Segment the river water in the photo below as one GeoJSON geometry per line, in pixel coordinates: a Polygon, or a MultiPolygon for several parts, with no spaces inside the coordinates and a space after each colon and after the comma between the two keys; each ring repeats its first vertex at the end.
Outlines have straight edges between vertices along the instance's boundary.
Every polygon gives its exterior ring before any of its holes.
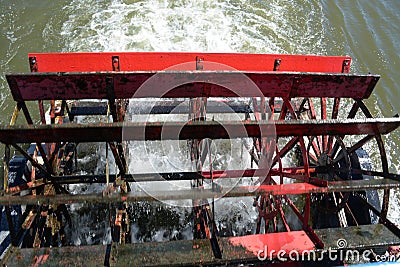
{"type": "MultiPolygon", "coordinates": [[[[373,115],[390,117],[400,111],[400,84],[398,80],[400,69],[400,6],[397,0],[271,0],[267,1],[249,0],[216,1],[212,0],[146,1],[125,0],[103,1],[94,0],[48,1],[39,0],[21,1],[0,1],[0,124],[4,125],[8,123],[15,104],[12,99],[5,78],[5,73],[14,72],[29,72],[27,54],[31,52],[121,51],[187,51],[312,54],[325,55],[350,55],[353,59],[352,72],[381,74],[381,78],[371,97],[366,102],[373,115]]],[[[389,157],[390,171],[400,173],[400,146],[399,129],[385,139],[389,157]]],[[[398,222],[400,214],[396,212],[392,218],[398,222]]],[[[399,198],[393,197],[392,201],[397,202],[399,198]]]]}

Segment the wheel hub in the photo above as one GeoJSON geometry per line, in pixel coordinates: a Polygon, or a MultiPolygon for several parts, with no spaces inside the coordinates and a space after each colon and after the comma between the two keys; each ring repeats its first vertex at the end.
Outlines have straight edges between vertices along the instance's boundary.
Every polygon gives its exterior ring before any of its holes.
{"type": "Polygon", "coordinates": [[[318,161],[317,164],[320,170],[317,176],[322,179],[324,180],[331,181],[333,180],[333,175],[330,170],[333,165],[333,160],[328,154],[324,152],[318,157],[318,161]]]}
{"type": "Polygon", "coordinates": [[[333,162],[331,157],[326,153],[325,152],[321,154],[318,158],[318,165],[324,167],[331,166],[333,162]]]}

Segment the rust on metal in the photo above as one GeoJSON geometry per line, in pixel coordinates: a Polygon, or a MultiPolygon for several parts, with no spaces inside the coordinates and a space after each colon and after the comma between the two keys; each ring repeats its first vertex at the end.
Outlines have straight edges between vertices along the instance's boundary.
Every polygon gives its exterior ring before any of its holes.
{"type": "Polygon", "coordinates": [[[114,56],[116,55],[112,56],[112,70],[115,71],[120,71],[120,63],[119,56],[114,56]]]}
{"type": "Polygon", "coordinates": [[[203,65],[204,57],[200,56],[196,56],[196,70],[203,70],[204,66],[203,65]]]}
{"type": "Polygon", "coordinates": [[[38,65],[37,60],[35,56],[31,56],[30,58],[29,56],[29,63],[31,72],[37,72],[38,70],[38,65]]]}
{"type": "Polygon", "coordinates": [[[119,169],[121,174],[125,174],[126,172],[126,165],[120,155],[117,149],[117,147],[113,142],[109,142],[111,143],[108,143],[110,147],[117,165],[119,169]]]}
{"type": "Polygon", "coordinates": [[[275,59],[274,64],[273,71],[278,71],[280,70],[281,60],[282,59],[275,59]]]}
{"type": "Polygon", "coordinates": [[[344,73],[348,73],[350,72],[350,68],[351,60],[349,59],[344,59],[343,62],[342,72],[344,73]]]}

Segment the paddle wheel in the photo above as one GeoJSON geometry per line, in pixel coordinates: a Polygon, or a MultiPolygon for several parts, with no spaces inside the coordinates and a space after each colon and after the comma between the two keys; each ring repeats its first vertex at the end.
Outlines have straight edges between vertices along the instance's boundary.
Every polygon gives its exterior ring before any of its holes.
{"type": "MultiPolygon", "coordinates": [[[[371,94],[379,79],[378,75],[350,74],[351,57],[292,55],[191,53],[48,53],[28,55],[31,73],[10,74],[6,76],[16,106],[9,125],[0,127],[0,141],[5,145],[4,172],[0,202],[4,209],[10,240],[1,257],[6,266],[45,264],[160,266],[165,265],[179,266],[236,264],[265,265],[291,262],[293,266],[320,261],[334,264],[352,261],[346,252],[369,257],[358,258],[359,261],[373,261],[377,251],[400,244],[400,229],[387,218],[391,202],[390,193],[400,186],[400,175],[390,171],[384,139],[400,126],[400,118],[373,118],[364,102],[371,94]],[[131,205],[142,201],[161,201],[174,204],[189,200],[193,218],[193,240],[158,242],[131,243],[131,205]],[[153,166],[144,172],[131,172],[131,141],[155,142],[167,140],[186,141],[186,151],[190,166],[188,170],[165,172],[153,166]],[[111,230],[111,239],[108,244],[72,247],[65,243],[66,228],[72,225],[69,206],[75,203],[100,203],[111,230]],[[221,236],[214,205],[226,198],[250,198],[257,215],[252,234],[243,236],[221,236]],[[78,171],[79,148],[86,143],[106,144],[106,159],[100,174],[78,171]],[[216,157],[229,145],[229,153],[248,152],[239,165],[221,164],[216,157]],[[102,184],[102,193],[71,193],[66,186],[73,184],[102,184]],[[366,169],[360,160],[370,152],[373,168],[366,169]],[[21,109],[28,125],[16,122],[21,109]],[[342,252],[333,262],[327,252],[342,252]],[[177,188],[169,182],[187,181],[177,188]],[[94,118],[87,122],[76,119],[81,116],[94,118]],[[32,118],[32,110],[38,110],[38,115],[32,118]],[[37,101],[38,109],[28,102],[37,101]],[[241,150],[232,149],[238,143],[241,150]]],[[[150,157],[145,148],[139,157],[150,157]]]]}

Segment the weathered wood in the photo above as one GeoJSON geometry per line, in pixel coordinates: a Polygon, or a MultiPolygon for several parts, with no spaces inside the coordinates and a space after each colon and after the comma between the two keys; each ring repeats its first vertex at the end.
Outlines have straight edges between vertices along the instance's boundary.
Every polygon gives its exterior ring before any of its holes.
{"type": "Polygon", "coordinates": [[[195,97],[257,97],[261,96],[274,97],[335,97],[363,99],[368,98],[379,79],[379,75],[354,75],[335,73],[294,73],[272,72],[245,72],[219,71],[145,71],[136,72],[107,72],[65,73],[39,73],[11,74],[5,75],[15,101],[46,100],[95,99],[108,99],[106,84],[112,82],[116,99],[122,99],[144,97],[162,97],[175,98],[184,97],[188,98],[195,97]]]}
{"type": "Polygon", "coordinates": [[[252,121],[229,121],[225,122],[209,121],[182,122],[112,123],[86,124],[45,125],[7,126],[0,126],[0,142],[7,144],[17,143],[48,142],[120,142],[124,140],[178,140],[210,138],[215,139],[228,139],[246,137],[268,137],[299,136],[338,135],[364,135],[387,134],[400,126],[400,118],[387,118],[383,119],[356,119],[334,120],[307,120],[277,121],[273,122],[267,121],[256,122],[252,121]]]}
{"type": "Polygon", "coordinates": [[[13,196],[5,195],[0,198],[0,205],[12,205],[43,204],[84,203],[96,203],[148,201],[172,200],[193,199],[201,199],[212,198],[216,199],[224,197],[240,197],[260,195],[260,194],[283,195],[336,192],[348,192],[364,190],[369,190],[388,189],[400,187],[400,182],[389,179],[378,179],[374,180],[358,180],[330,182],[325,186],[318,186],[307,183],[295,183],[272,185],[250,186],[242,186],[230,188],[224,188],[220,191],[216,191],[211,189],[202,189],[198,188],[177,190],[153,191],[138,191],[121,194],[112,191],[109,195],[95,194],[74,195],[60,194],[52,196],[45,196],[41,195],[13,196]]]}
{"type": "MultiPolygon", "coordinates": [[[[272,260],[277,257],[277,253],[281,248],[288,254],[292,249],[300,252],[313,250],[314,246],[312,242],[307,236],[304,231],[287,232],[248,236],[227,238],[221,238],[221,243],[224,250],[222,259],[214,259],[211,247],[209,240],[187,240],[164,242],[127,244],[123,246],[117,246],[117,252],[118,258],[114,261],[110,260],[110,264],[114,264],[117,266],[179,266],[220,265],[231,263],[259,262],[257,255],[259,250],[263,250],[266,244],[269,247],[270,251],[275,250],[271,255],[272,260]],[[297,242],[286,243],[287,240],[294,240],[297,242]]],[[[23,249],[18,253],[17,257],[7,262],[7,266],[27,266],[38,261],[43,266],[101,266],[103,265],[106,246],[102,245],[93,246],[32,249],[23,249]]]]}
{"type": "MultiPolygon", "coordinates": [[[[332,228],[315,230],[316,234],[323,240],[326,249],[315,251],[314,245],[303,231],[285,232],[226,238],[220,238],[223,249],[222,259],[214,259],[209,240],[186,240],[162,242],[126,244],[122,246],[117,246],[117,259],[109,262],[118,266],[207,266],[231,264],[260,263],[265,264],[278,257],[285,259],[299,255],[300,260],[310,261],[336,256],[338,260],[342,256],[345,260],[347,250],[352,250],[350,255],[357,256],[355,249],[381,247],[400,244],[400,239],[381,224],[355,226],[343,228],[332,228]],[[342,245],[344,241],[347,245],[343,248],[338,247],[338,243],[342,245]],[[262,260],[265,255],[265,261],[259,261],[258,255],[262,260]],[[340,253],[337,249],[343,249],[344,253],[340,253]],[[341,239],[342,243],[337,242],[341,239]],[[268,254],[263,255],[264,251],[268,254]]],[[[6,262],[6,266],[29,266],[36,263],[42,266],[102,266],[104,261],[106,246],[101,244],[94,246],[66,247],[56,248],[22,249],[16,253],[16,257],[12,257],[6,262]]],[[[358,254],[362,260],[363,255],[361,250],[358,254]]]]}
{"type": "Polygon", "coordinates": [[[377,224],[373,225],[365,225],[346,227],[342,228],[338,228],[316,229],[315,232],[321,239],[324,243],[327,250],[329,248],[334,249],[352,248],[354,249],[371,248],[379,246],[385,246],[396,245],[400,244],[400,237],[398,237],[394,234],[386,227],[382,224],[377,224]],[[345,247],[340,247],[339,245],[344,243],[337,242],[340,240],[345,240],[345,247]]]}

